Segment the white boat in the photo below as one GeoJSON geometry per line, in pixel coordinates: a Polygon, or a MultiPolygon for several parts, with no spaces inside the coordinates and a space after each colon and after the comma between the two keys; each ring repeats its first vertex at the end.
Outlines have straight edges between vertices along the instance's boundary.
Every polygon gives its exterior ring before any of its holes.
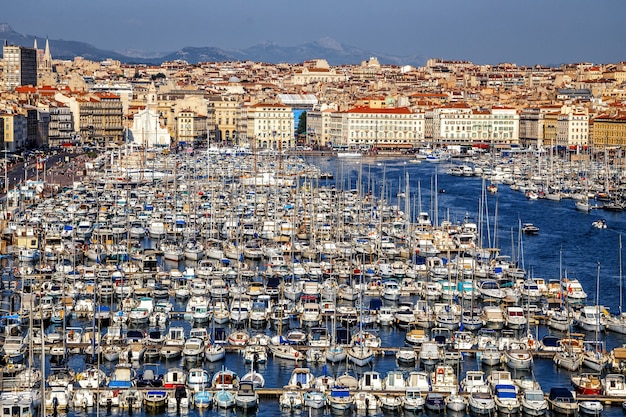
{"type": "Polygon", "coordinates": [[[252,369],[251,371],[245,374],[241,377],[240,382],[252,382],[255,388],[263,388],[265,384],[265,380],[262,374],[252,369]]]}
{"type": "Polygon", "coordinates": [[[72,407],[76,409],[84,409],[89,408],[94,406],[95,402],[95,393],[91,389],[83,388],[78,388],[73,391],[71,403],[72,407]]]}
{"type": "Polygon", "coordinates": [[[525,390],[522,396],[521,403],[522,410],[525,415],[532,416],[543,416],[547,413],[548,409],[548,403],[542,390],[525,390]]]}
{"type": "Polygon", "coordinates": [[[452,394],[457,392],[458,389],[457,384],[457,379],[456,374],[453,367],[449,365],[438,365],[430,375],[431,385],[432,390],[438,392],[448,392],[452,394]]]}
{"type": "Polygon", "coordinates": [[[519,413],[521,405],[517,396],[517,388],[511,384],[499,384],[495,386],[495,392],[494,399],[498,413],[501,415],[511,415],[519,413]]]}
{"type": "Polygon", "coordinates": [[[414,412],[423,410],[425,405],[425,399],[421,389],[413,387],[408,387],[405,392],[404,396],[402,397],[403,401],[402,405],[403,409],[410,412],[414,412]]]}
{"type": "Polygon", "coordinates": [[[195,392],[199,392],[205,388],[211,386],[211,380],[208,371],[202,368],[191,368],[188,372],[186,382],[186,386],[191,390],[195,392]]]}
{"type": "Polygon", "coordinates": [[[403,364],[412,364],[416,362],[417,356],[415,349],[411,347],[400,347],[397,351],[395,356],[398,363],[403,364]]]}
{"type": "Polygon", "coordinates": [[[602,332],[606,330],[605,309],[603,306],[595,305],[597,306],[584,306],[574,320],[574,324],[583,330],[593,332],[602,332]]]}
{"type": "Polygon", "coordinates": [[[422,343],[418,356],[419,361],[425,366],[433,366],[438,362],[443,359],[443,354],[442,350],[437,342],[431,341],[426,342],[422,343]]]}
{"type": "Polygon", "coordinates": [[[553,358],[554,363],[558,366],[573,372],[577,370],[582,366],[582,362],[583,358],[582,353],[570,350],[563,350],[556,352],[553,358]]]}
{"type": "Polygon", "coordinates": [[[610,397],[626,397],[626,378],[623,374],[619,374],[611,373],[613,374],[608,374],[603,378],[601,379],[603,391],[605,396],[610,397]]]}
{"type": "Polygon", "coordinates": [[[344,412],[353,408],[353,396],[350,391],[350,390],[344,387],[333,387],[330,391],[330,393],[327,398],[329,406],[334,410],[344,412]]]}
{"type": "Polygon", "coordinates": [[[481,391],[471,393],[468,398],[468,406],[472,415],[494,415],[496,411],[496,406],[494,398],[490,391],[481,391]]]}
{"type": "Polygon", "coordinates": [[[302,408],[304,404],[304,400],[302,392],[291,390],[286,390],[280,395],[279,400],[279,404],[282,409],[298,409],[302,408]]]}
{"type": "Polygon", "coordinates": [[[519,348],[513,348],[511,349],[506,349],[503,354],[504,361],[506,365],[510,368],[515,369],[531,369],[533,365],[533,356],[531,352],[527,349],[519,348]]]}
{"type": "Polygon", "coordinates": [[[467,401],[464,395],[460,394],[453,394],[446,396],[445,401],[446,409],[447,409],[453,412],[461,412],[466,410],[467,406],[467,401]]]}
{"type": "Polygon", "coordinates": [[[204,353],[206,359],[210,362],[216,362],[221,360],[225,358],[225,352],[226,354],[225,348],[222,344],[210,343],[206,347],[204,353]]]}
{"type": "Polygon", "coordinates": [[[257,393],[253,383],[251,382],[240,381],[239,388],[235,394],[235,403],[236,407],[244,410],[248,410],[255,409],[258,405],[259,401],[259,397],[257,393]]]}
{"type": "Polygon", "coordinates": [[[327,361],[333,363],[339,363],[344,361],[347,357],[347,350],[342,346],[336,345],[332,345],[326,349],[325,353],[327,361]]]}
{"type": "Polygon", "coordinates": [[[358,366],[362,367],[368,364],[373,361],[374,357],[374,351],[370,347],[362,345],[352,346],[347,351],[348,360],[358,366]]]}
{"type": "Polygon", "coordinates": [[[484,364],[490,366],[494,366],[500,364],[502,359],[502,352],[499,351],[496,345],[490,344],[483,348],[480,354],[480,361],[484,364]]]}
{"type": "Polygon", "coordinates": [[[292,372],[291,376],[285,388],[286,389],[302,389],[306,390],[312,388],[314,377],[309,368],[302,368],[296,367],[292,372]]]}
{"type": "Polygon", "coordinates": [[[68,387],[52,387],[47,389],[45,395],[44,402],[46,410],[51,410],[55,413],[58,411],[66,411],[70,403],[71,392],[69,391],[68,387]]]}
{"type": "Polygon", "coordinates": [[[398,396],[387,394],[382,394],[378,395],[378,403],[380,407],[383,412],[396,412],[402,408],[402,398],[398,396]]]}
{"type": "Polygon", "coordinates": [[[91,367],[85,370],[76,374],[76,380],[80,388],[87,389],[96,389],[99,387],[103,387],[107,379],[107,375],[103,370],[96,368],[91,367]]]}
{"type": "Polygon", "coordinates": [[[373,413],[378,410],[378,400],[376,396],[372,392],[366,391],[357,391],[353,396],[353,401],[354,407],[358,412],[373,413]]]}
{"type": "Polygon", "coordinates": [[[580,400],[579,403],[579,407],[580,413],[589,416],[596,416],[601,414],[604,408],[601,402],[597,400],[580,400]]]}

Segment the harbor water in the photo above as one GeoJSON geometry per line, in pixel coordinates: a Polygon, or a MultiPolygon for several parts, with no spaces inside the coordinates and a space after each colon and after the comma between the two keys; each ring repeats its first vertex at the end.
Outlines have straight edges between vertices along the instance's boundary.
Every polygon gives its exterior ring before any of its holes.
{"type": "MultiPolygon", "coordinates": [[[[429,212],[436,222],[449,221],[454,224],[470,219],[478,223],[482,231],[483,247],[500,248],[500,254],[517,259],[531,277],[550,279],[577,278],[589,295],[588,304],[605,306],[612,314],[621,309],[620,274],[620,236],[626,224],[622,213],[596,210],[586,213],[575,210],[573,200],[550,201],[546,199],[529,200],[521,193],[501,184],[496,194],[485,194],[485,180],[476,176],[462,177],[446,174],[451,162],[435,164],[425,162],[416,164],[405,158],[338,158],[317,157],[306,160],[320,167],[321,171],[332,173],[333,179],[317,180],[319,185],[358,190],[378,197],[382,196],[401,210],[408,208],[414,218],[419,210],[429,212]],[[540,228],[537,235],[521,235],[520,226],[529,222],[540,228]],[[599,217],[605,218],[607,229],[593,228],[592,223],[599,217]]],[[[340,375],[347,371],[357,377],[370,370],[378,371],[383,375],[392,370],[411,371],[417,368],[400,365],[393,354],[377,356],[371,364],[362,368],[347,363],[335,364],[307,364],[314,375],[340,375]]],[[[571,387],[571,373],[557,367],[550,358],[536,358],[532,370],[523,372],[539,381],[544,392],[555,386],[571,387]]],[[[265,364],[255,365],[255,369],[265,377],[265,388],[280,388],[286,385],[296,364],[292,361],[275,358],[270,356],[265,364]]],[[[262,398],[257,410],[247,414],[262,417],[282,415],[335,415],[329,408],[318,410],[281,410],[276,399],[262,398]]],[[[227,352],[225,362],[203,362],[201,366],[213,374],[224,367],[243,375],[252,369],[238,352],[227,352]]],[[[395,327],[381,327],[377,330],[384,348],[404,346],[405,330],[395,327]]],[[[464,355],[457,368],[459,382],[467,370],[482,369],[488,374],[492,370],[482,365],[477,355],[464,355]]],[[[626,337],[615,333],[605,332],[598,335],[586,334],[588,341],[599,337],[608,351],[626,342],[626,337]]],[[[101,409],[84,411],[68,410],[67,416],[128,415],[129,410],[101,409]]],[[[192,410],[180,412],[190,416],[221,416],[243,414],[237,410],[192,410]]],[[[539,340],[548,333],[565,336],[540,324],[533,324],[528,329],[539,340]]],[[[69,368],[79,370],[85,367],[86,355],[72,355],[69,360],[69,368]]],[[[620,402],[611,406],[605,405],[603,415],[612,417],[623,414],[620,402]]],[[[164,372],[169,367],[189,367],[180,360],[158,364],[164,372]]],[[[192,324],[183,320],[172,320],[169,325],[183,325],[188,331],[192,324]]],[[[71,326],[91,326],[87,320],[72,319],[71,326]]],[[[172,299],[176,311],[185,311],[185,302],[172,299]]],[[[113,370],[114,364],[105,362],[100,365],[108,374],[113,370]]],[[[134,410],[133,415],[141,417],[151,412],[134,410]]],[[[178,266],[169,262],[160,261],[165,269],[178,266]]],[[[149,248],[155,244],[146,238],[144,245],[149,248]]],[[[48,371],[55,364],[46,359],[48,371]]],[[[383,415],[380,410],[367,415],[383,415]]],[[[514,379],[523,376],[512,371],[514,379]]],[[[42,360],[36,353],[35,364],[42,360]]],[[[265,329],[266,334],[273,334],[273,330],[265,329]]],[[[163,414],[177,414],[163,410],[163,414]]]]}

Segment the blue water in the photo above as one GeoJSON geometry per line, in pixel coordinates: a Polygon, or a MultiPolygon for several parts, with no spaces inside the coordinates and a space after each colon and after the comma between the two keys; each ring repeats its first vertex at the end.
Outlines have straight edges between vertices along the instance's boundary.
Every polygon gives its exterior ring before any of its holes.
{"type": "MultiPolygon", "coordinates": [[[[502,254],[512,255],[513,246],[518,251],[519,222],[530,222],[541,228],[538,236],[523,236],[522,242],[524,267],[534,276],[549,279],[565,274],[579,279],[588,293],[591,302],[595,302],[597,270],[600,262],[600,302],[615,312],[619,309],[619,233],[624,230],[625,222],[623,214],[607,212],[586,214],[576,211],[572,200],[557,202],[543,200],[529,201],[520,193],[501,185],[497,194],[488,196],[488,223],[491,246],[502,247],[502,254]],[[604,230],[594,229],[591,224],[599,215],[607,220],[608,228],[604,230]],[[497,241],[494,243],[494,224],[497,224],[497,241]]],[[[399,187],[404,192],[406,173],[410,179],[410,205],[412,212],[417,212],[418,182],[421,190],[421,207],[434,217],[435,197],[437,201],[439,223],[446,218],[454,223],[463,221],[466,216],[478,220],[483,183],[480,178],[453,177],[445,174],[446,166],[423,163],[416,165],[402,159],[377,159],[341,160],[329,158],[312,158],[308,161],[317,163],[323,171],[331,171],[336,175],[333,181],[320,181],[320,185],[329,185],[345,189],[361,188],[379,197],[383,192],[389,202],[395,202],[399,187]],[[443,189],[445,193],[436,192],[443,189]]],[[[551,360],[536,359],[533,372],[545,392],[552,386],[570,386],[570,373],[556,367],[551,360]]],[[[295,365],[291,361],[270,358],[259,370],[266,378],[266,387],[281,387],[285,385],[295,365]]],[[[251,370],[239,354],[229,353],[224,363],[203,363],[205,368],[213,373],[225,366],[241,375],[251,370]]],[[[393,356],[378,356],[371,367],[364,369],[349,369],[357,376],[364,371],[372,369],[382,373],[399,368],[393,356]]],[[[276,400],[263,400],[255,414],[261,417],[283,414],[309,414],[308,410],[289,412],[281,411],[276,400]]],[[[385,346],[403,346],[404,332],[395,328],[382,328],[379,333],[385,346]]],[[[310,365],[315,376],[323,373],[342,374],[346,369],[344,364],[336,366],[310,365]]],[[[460,363],[460,381],[465,371],[482,367],[475,357],[468,356],[460,363]]],[[[611,333],[602,336],[608,349],[626,343],[625,338],[611,333]]],[[[233,415],[241,412],[210,410],[201,412],[191,409],[188,415],[233,415]]],[[[604,416],[622,415],[621,406],[605,407],[604,416]]],[[[77,368],[84,366],[84,357],[77,355],[71,359],[70,366],[77,368]]],[[[542,325],[533,330],[539,338],[549,332],[542,325]]],[[[330,411],[312,411],[317,415],[330,415],[330,411]]],[[[128,413],[114,409],[109,413],[113,415],[128,413]]],[[[70,411],[68,415],[81,416],[83,412],[70,411]]],[[[162,366],[182,366],[179,361],[162,366]]],[[[405,206],[404,199],[397,202],[402,210],[405,206]]],[[[103,364],[106,370],[112,369],[113,364],[103,364]]],[[[485,244],[489,241],[484,224],[485,244]]],[[[147,412],[134,412],[138,416],[143,417],[147,412]]],[[[107,410],[99,410],[100,415],[108,415],[107,410]]],[[[175,309],[184,310],[184,305],[178,304],[175,309]]]]}

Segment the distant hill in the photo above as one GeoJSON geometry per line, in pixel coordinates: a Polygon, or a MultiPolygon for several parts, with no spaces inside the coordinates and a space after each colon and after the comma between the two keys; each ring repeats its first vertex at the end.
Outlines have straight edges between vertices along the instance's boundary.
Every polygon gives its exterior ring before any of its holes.
{"type": "MultiPolygon", "coordinates": [[[[381,64],[408,65],[421,66],[427,61],[424,57],[416,56],[401,57],[362,49],[340,43],[330,38],[323,38],[316,41],[296,46],[282,46],[272,43],[261,43],[245,49],[230,50],[217,47],[186,47],[170,53],[160,53],[141,51],[109,51],[100,49],[90,44],[77,41],[57,40],[49,39],[51,53],[54,59],[72,59],[78,56],[95,61],[100,61],[111,58],[126,63],[160,64],[166,61],[181,59],[193,64],[200,62],[244,61],[248,60],[269,63],[298,63],[317,58],[326,59],[331,65],[356,64],[375,56],[381,64]]],[[[9,44],[32,47],[37,37],[39,49],[45,47],[45,37],[21,34],[15,31],[7,23],[0,23],[0,40],[9,44]]]]}

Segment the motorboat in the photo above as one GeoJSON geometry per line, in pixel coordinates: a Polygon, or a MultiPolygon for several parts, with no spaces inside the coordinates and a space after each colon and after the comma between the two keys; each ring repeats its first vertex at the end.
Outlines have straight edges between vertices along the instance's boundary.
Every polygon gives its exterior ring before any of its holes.
{"type": "Polygon", "coordinates": [[[418,356],[419,361],[425,366],[433,366],[438,362],[443,359],[443,353],[438,343],[434,341],[428,341],[422,343],[418,356]]]}
{"type": "Polygon", "coordinates": [[[322,391],[317,389],[308,389],[303,395],[303,399],[305,407],[316,409],[320,409],[325,407],[327,402],[327,398],[326,394],[322,391]]]}
{"type": "Polygon", "coordinates": [[[605,396],[610,397],[626,397],[626,377],[622,374],[618,374],[612,373],[607,375],[601,379],[601,382],[605,396]]]}
{"type": "Polygon", "coordinates": [[[358,389],[362,391],[379,391],[383,390],[383,385],[381,376],[379,372],[375,371],[365,371],[358,382],[358,389]]]}
{"type": "Polygon", "coordinates": [[[480,391],[478,392],[473,392],[469,395],[468,400],[468,406],[472,415],[491,415],[495,414],[496,408],[494,397],[490,391],[480,391]]]}
{"type": "Polygon", "coordinates": [[[237,388],[239,384],[240,380],[239,376],[233,371],[225,368],[217,372],[216,372],[212,378],[211,384],[212,388],[217,389],[233,390],[237,388]]]}
{"type": "Polygon", "coordinates": [[[334,410],[344,412],[352,409],[353,405],[353,396],[348,388],[341,386],[334,386],[330,391],[330,393],[327,397],[330,408],[334,410]]]}
{"type": "Polygon", "coordinates": [[[395,354],[397,362],[400,364],[406,364],[410,365],[416,363],[417,355],[415,351],[412,347],[400,347],[395,354]]]}
{"type": "Polygon", "coordinates": [[[549,408],[553,413],[557,413],[561,415],[576,415],[579,410],[579,405],[571,391],[565,387],[552,387],[549,392],[547,401],[548,401],[549,408]]]}
{"type": "Polygon", "coordinates": [[[302,389],[306,390],[312,388],[314,377],[309,368],[302,368],[296,367],[293,371],[287,385],[284,387],[287,389],[302,389]]]}
{"type": "Polygon", "coordinates": [[[255,409],[258,405],[259,401],[259,397],[254,386],[255,385],[251,382],[244,381],[239,383],[239,388],[235,394],[235,403],[236,407],[244,410],[248,410],[255,409]]]}
{"type": "Polygon", "coordinates": [[[531,223],[524,223],[522,227],[522,233],[530,235],[538,235],[539,233],[539,227],[531,223]]]}
{"type": "Polygon", "coordinates": [[[387,394],[382,394],[378,395],[378,403],[380,407],[383,412],[395,412],[401,409],[402,405],[402,398],[398,396],[390,395],[390,393],[385,393],[387,394]]]}
{"type": "Polygon", "coordinates": [[[148,390],[143,397],[144,404],[147,409],[156,410],[165,407],[167,402],[168,396],[168,390],[148,390]]]}
{"type": "Polygon", "coordinates": [[[543,416],[547,413],[548,409],[548,403],[542,390],[525,390],[522,396],[521,401],[521,407],[524,414],[530,416],[543,416]]]}
{"type": "Polygon", "coordinates": [[[533,365],[533,356],[530,350],[519,347],[520,348],[516,348],[506,349],[503,354],[504,361],[509,368],[514,369],[531,369],[533,365]]]}
{"type": "Polygon", "coordinates": [[[186,383],[187,374],[183,369],[179,368],[170,368],[165,372],[163,379],[163,388],[174,389],[178,387],[184,387],[186,383]]]}
{"type": "Polygon", "coordinates": [[[432,390],[438,392],[448,392],[452,394],[457,392],[457,379],[456,374],[452,366],[448,365],[438,365],[430,375],[431,385],[432,390]]]}
{"type": "Polygon", "coordinates": [[[402,405],[403,409],[410,412],[414,412],[423,410],[425,406],[425,397],[420,388],[411,387],[407,387],[404,396],[402,397],[403,401],[402,405]]]}
{"type": "Polygon", "coordinates": [[[451,394],[445,397],[445,401],[446,409],[453,412],[464,412],[467,407],[467,401],[464,395],[460,394],[451,394]]]}
{"type": "Polygon", "coordinates": [[[580,400],[579,403],[579,409],[581,414],[589,416],[596,416],[601,414],[604,408],[601,402],[597,400],[580,400]]]}
{"type": "Polygon", "coordinates": [[[354,407],[358,412],[373,413],[378,410],[378,400],[376,396],[372,392],[368,391],[357,391],[353,396],[353,401],[354,407]]]}
{"type": "Polygon", "coordinates": [[[599,395],[602,391],[602,383],[599,374],[587,373],[579,373],[581,374],[572,375],[571,380],[577,394],[578,395],[599,395]]]}
{"type": "Polygon", "coordinates": [[[246,382],[252,382],[255,388],[263,388],[265,384],[265,379],[261,373],[257,372],[253,369],[251,371],[243,375],[240,379],[240,383],[245,381],[246,382]]]}
{"type": "Polygon", "coordinates": [[[489,388],[485,379],[484,371],[478,370],[468,370],[465,375],[460,384],[461,391],[469,393],[476,392],[489,391],[489,388]]]}
{"type": "Polygon", "coordinates": [[[206,387],[211,387],[211,380],[208,371],[202,368],[191,368],[188,372],[187,376],[186,385],[189,389],[195,392],[202,390],[206,387]]]}
{"type": "Polygon", "coordinates": [[[445,409],[445,400],[443,394],[439,392],[427,392],[425,400],[425,408],[431,412],[442,413],[445,409]]]}
{"type": "Polygon", "coordinates": [[[303,395],[300,391],[292,390],[286,390],[282,392],[279,398],[279,404],[282,409],[289,409],[293,410],[302,408],[304,404],[304,400],[303,395]]]}
{"type": "Polygon", "coordinates": [[[519,413],[520,409],[520,403],[517,397],[517,389],[514,385],[508,384],[497,384],[495,387],[495,391],[494,400],[498,414],[503,415],[510,415],[519,413]]]}

